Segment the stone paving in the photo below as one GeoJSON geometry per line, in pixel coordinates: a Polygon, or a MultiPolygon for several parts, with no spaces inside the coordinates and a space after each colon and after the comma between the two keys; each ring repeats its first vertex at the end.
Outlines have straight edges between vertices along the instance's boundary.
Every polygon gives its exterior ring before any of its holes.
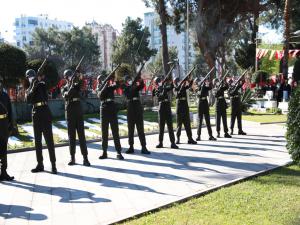
{"type": "MultiPolygon", "coordinates": [[[[136,153],[132,155],[125,155],[125,161],[116,160],[112,141],[110,141],[109,159],[102,161],[98,159],[101,153],[101,143],[92,143],[88,145],[91,167],[82,166],[82,157],[77,147],[77,165],[71,167],[67,165],[69,158],[68,147],[56,148],[58,175],[53,175],[48,172],[36,174],[29,173],[36,163],[35,151],[13,154],[9,154],[9,173],[15,176],[16,181],[0,183],[0,223],[5,225],[34,224],[63,225],[67,224],[78,225],[91,225],[112,223],[204,191],[211,188],[267,170],[289,163],[290,158],[286,151],[284,134],[286,129],[280,125],[262,125],[244,121],[244,130],[250,135],[244,136],[235,136],[231,139],[220,138],[215,142],[207,141],[206,127],[203,131],[203,140],[197,145],[181,144],[179,151],[167,148],[155,149],[159,135],[147,135],[148,148],[153,152],[149,156],[141,155],[139,142],[136,138],[136,153]]],[[[51,170],[47,151],[45,149],[44,154],[45,170],[51,170]]],[[[122,139],[121,143],[125,150],[128,146],[127,139],[122,139]]],[[[170,143],[167,134],[165,134],[165,146],[169,147],[170,143]]],[[[185,131],[181,142],[186,143],[185,131]]]]}

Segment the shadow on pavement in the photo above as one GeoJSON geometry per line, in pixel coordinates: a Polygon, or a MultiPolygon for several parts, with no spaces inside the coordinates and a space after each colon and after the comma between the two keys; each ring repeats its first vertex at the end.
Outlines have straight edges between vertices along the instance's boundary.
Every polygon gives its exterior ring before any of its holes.
{"type": "Polygon", "coordinates": [[[0,202],[0,217],[2,217],[6,219],[12,219],[14,218],[35,221],[40,221],[45,220],[49,217],[45,216],[47,215],[35,213],[31,213],[29,212],[34,211],[32,208],[18,205],[9,205],[1,204],[0,202]]]}
{"type": "Polygon", "coordinates": [[[85,191],[76,189],[61,187],[51,187],[35,184],[28,183],[19,181],[13,181],[9,182],[3,182],[2,184],[18,188],[21,188],[32,192],[45,194],[52,195],[60,197],[60,198],[59,202],[66,203],[92,203],[107,202],[111,202],[111,200],[103,198],[94,197],[95,194],[85,191]],[[83,200],[83,199],[87,199],[88,200],[83,200]]]}

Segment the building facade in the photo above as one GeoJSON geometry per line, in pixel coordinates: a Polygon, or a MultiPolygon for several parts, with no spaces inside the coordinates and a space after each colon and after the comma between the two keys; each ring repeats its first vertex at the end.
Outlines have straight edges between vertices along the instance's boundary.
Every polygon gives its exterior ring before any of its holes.
{"type": "Polygon", "coordinates": [[[0,31],[0,44],[3,43],[4,43],[4,38],[2,38],[1,33],[0,31]]]}
{"type": "Polygon", "coordinates": [[[103,69],[108,70],[110,70],[112,66],[112,60],[113,44],[115,43],[117,36],[117,30],[112,27],[111,25],[107,24],[102,25],[97,23],[98,22],[92,21],[94,22],[86,24],[86,25],[91,28],[92,32],[97,38],[98,42],[98,47],[99,45],[101,53],[100,56],[100,61],[102,62],[103,68],[103,69]]]}
{"type": "MultiPolygon", "coordinates": [[[[192,43],[194,42],[191,34],[187,37],[186,31],[179,34],[176,33],[175,28],[174,26],[167,26],[167,30],[168,46],[171,47],[176,47],[178,52],[178,57],[181,67],[184,71],[182,72],[186,72],[191,66],[195,58],[195,51],[192,43]],[[186,50],[187,46],[187,38],[190,38],[189,39],[189,48],[188,55],[186,50]]],[[[159,50],[162,46],[161,35],[159,27],[159,15],[153,12],[149,12],[144,14],[144,25],[148,28],[151,35],[149,42],[150,48],[159,50]]]]}
{"type": "Polygon", "coordinates": [[[18,18],[15,19],[15,24],[14,22],[15,30],[15,34],[14,38],[18,47],[22,48],[26,45],[33,45],[32,34],[34,32],[36,28],[44,28],[42,29],[56,28],[61,31],[68,31],[72,29],[73,28],[73,24],[69,22],[57,20],[58,19],[50,19],[49,20],[48,15],[44,15],[42,13],[41,15],[34,17],[22,15],[18,18]]]}

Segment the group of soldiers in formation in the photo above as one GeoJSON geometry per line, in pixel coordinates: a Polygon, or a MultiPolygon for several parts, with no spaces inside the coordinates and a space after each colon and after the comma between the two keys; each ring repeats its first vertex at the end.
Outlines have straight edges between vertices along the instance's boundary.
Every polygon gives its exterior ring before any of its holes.
{"type": "MultiPolygon", "coordinates": [[[[172,148],[177,150],[180,143],[181,129],[184,124],[188,140],[188,144],[197,144],[201,139],[201,129],[204,116],[209,136],[209,140],[214,141],[217,139],[213,136],[210,121],[208,97],[209,92],[213,87],[215,88],[216,108],[216,125],[217,137],[220,137],[220,127],[222,119],[225,138],[230,138],[233,133],[235,121],[237,118],[239,135],[246,135],[242,129],[241,112],[241,101],[239,91],[243,84],[242,80],[234,83],[230,81],[215,79],[211,83],[210,79],[202,79],[198,78],[194,79],[179,80],[178,78],[172,79],[163,79],[157,76],[154,80],[153,96],[157,97],[159,104],[158,110],[159,122],[159,138],[157,148],[163,148],[164,128],[166,123],[172,148]],[[192,136],[191,125],[188,101],[187,91],[191,90],[192,86],[196,87],[195,91],[198,97],[198,113],[199,119],[196,142],[192,136]],[[170,96],[170,92],[174,92],[176,99],[176,111],[177,119],[176,142],[173,128],[170,96]],[[227,125],[227,118],[226,111],[227,105],[224,94],[227,89],[231,100],[231,136],[229,133],[227,125]]],[[[146,140],[144,131],[143,114],[143,108],[140,99],[139,93],[145,85],[143,79],[134,79],[130,76],[126,75],[124,81],[120,84],[113,74],[109,78],[101,76],[97,77],[98,84],[97,89],[97,95],[101,101],[100,110],[102,137],[102,145],[103,152],[99,159],[106,159],[108,156],[107,151],[108,147],[109,125],[110,125],[117,155],[117,159],[124,160],[121,149],[116,105],[114,101],[114,92],[117,88],[122,87],[127,101],[127,113],[128,127],[129,149],[125,152],[129,154],[134,152],[134,130],[136,126],[139,139],[142,147],[141,154],[150,154],[146,146],[146,140]]],[[[57,174],[55,150],[52,129],[52,118],[50,110],[48,106],[48,94],[46,85],[43,74],[30,69],[26,71],[26,77],[31,85],[26,91],[26,99],[28,103],[32,105],[32,116],[37,165],[31,172],[35,173],[44,171],[42,148],[42,134],[44,137],[49,153],[53,174],[57,174]]],[[[76,131],[79,139],[81,153],[83,156],[83,165],[90,166],[84,128],[83,112],[80,102],[81,91],[80,86],[80,76],[76,75],[77,71],[65,70],[64,75],[67,83],[62,89],[62,95],[65,101],[65,115],[68,129],[69,147],[71,159],[68,165],[75,165],[76,137],[76,131]]],[[[12,114],[11,103],[9,97],[3,90],[3,85],[0,80],[0,141],[1,171],[0,180],[12,180],[15,178],[7,174],[7,149],[8,139],[12,125],[12,114]]]]}

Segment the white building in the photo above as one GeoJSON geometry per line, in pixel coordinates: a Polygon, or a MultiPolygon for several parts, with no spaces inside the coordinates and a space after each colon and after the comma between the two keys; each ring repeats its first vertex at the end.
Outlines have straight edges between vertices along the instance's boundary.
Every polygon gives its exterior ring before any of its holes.
{"type": "Polygon", "coordinates": [[[46,30],[52,27],[57,29],[61,31],[68,31],[72,29],[73,28],[73,24],[69,22],[57,20],[58,19],[50,19],[49,20],[48,15],[45,15],[41,14],[40,16],[34,17],[29,16],[21,15],[21,17],[15,19],[15,34],[14,38],[18,47],[23,48],[25,44],[32,45],[33,43],[32,38],[32,34],[35,30],[37,28],[42,28],[46,30]]]}
{"type": "Polygon", "coordinates": [[[99,45],[101,53],[100,55],[100,59],[103,65],[103,69],[108,70],[112,67],[112,58],[111,58],[113,50],[113,44],[115,43],[117,35],[117,30],[112,27],[111,25],[107,24],[103,25],[99,24],[94,21],[91,23],[86,24],[87,26],[91,28],[92,32],[97,38],[98,42],[98,47],[99,45]]]}
{"type": "Polygon", "coordinates": [[[0,31],[0,44],[3,43],[4,43],[4,38],[2,38],[1,33],[0,31]]]}
{"type": "MultiPolygon", "coordinates": [[[[186,46],[187,37],[186,32],[183,32],[179,34],[176,33],[175,28],[174,26],[168,26],[167,29],[168,46],[171,47],[176,47],[178,51],[178,56],[179,62],[181,66],[184,70],[185,73],[187,69],[187,64],[186,62],[188,58],[189,68],[190,68],[195,58],[195,51],[193,45],[193,41],[191,36],[190,34],[189,41],[189,56],[187,56],[186,46]]],[[[149,31],[151,35],[150,40],[150,48],[159,50],[160,49],[162,45],[161,36],[160,30],[158,25],[159,23],[159,15],[153,12],[149,12],[144,14],[144,23],[146,27],[148,27],[149,31]]]]}

